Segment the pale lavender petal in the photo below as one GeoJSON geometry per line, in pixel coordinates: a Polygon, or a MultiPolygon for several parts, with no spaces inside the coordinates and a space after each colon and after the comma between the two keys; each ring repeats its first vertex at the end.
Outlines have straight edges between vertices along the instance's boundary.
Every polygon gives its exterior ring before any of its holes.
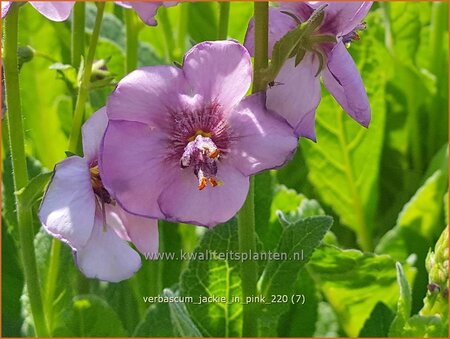
{"type": "Polygon", "coordinates": [[[164,127],[167,123],[167,114],[173,110],[178,110],[180,106],[180,95],[187,92],[187,86],[182,70],[173,66],[155,66],[151,67],[144,67],[134,71],[129,74],[120,81],[116,89],[110,96],[107,105],[107,114],[110,119],[142,122],[151,126],[157,126],[164,127]]]}
{"type": "Polygon", "coordinates": [[[321,30],[325,32],[330,32],[339,36],[347,34],[355,29],[356,26],[361,23],[366,16],[372,5],[372,2],[328,2],[327,4],[325,22],[321,30]]]}
{"type": "Polygon", "coordinates": [[[39,218],[45,229],[53,236],[66,242],[71,246],[76,249],[85,245],[91,234],[94,222],[95,208],[96,202],[90,179],[89,167],[85,159],[75,156],[66,159],[56,165],[54,175],[45,195],[39,211],[39,218]]]}
{"type": "MultiPolygon", "coordinates": [[[[305,22],[309,19],[311,15],[318,6],[315,5],[314,2],[304,2],[300,1],[296,2],[294,1],[292,2],[280,2],[280,9],[286,11],[288,11],[295,15],[299,18],[301,22],[305,22]]],[[[321,4],[324,2],[318,2],[321,4]]]]}
{"type": "Polygon", "coordinates": [[[108,205],[106,206],[108,225],[112,226],[120,237],[125,240],[131,241],[142,254],[157,254],[159,246],[158,223],[156,219],[145,218],[128,213],[118,206],[108,205]]]}
{"type": "Polygon", "coordinates": [[[12,3],[11,1],[1,1],[1,10],[2,14],[1,15],[3,19],[7,14],[9,11],[10,7],[12,3]]]}
{"type": "Polygon", "coordinates": [[[243,100],[235,109],[229,118],[229,123],[234,135],[235,141],[232,146],[231,151],[233,164],[245,175],[251,175],[259,172],[263,170],[280,167],[291,158],[297,147],[297,139],[291,126],[274,112],[268,112],[265,108],[265,94],[259,93],[250,96],[243,100]]]}
{"type": "Polygon", "coordinates": [[[128,3],[136,12],[142,21],[146,24],[152,26],[156,26],[157,23],[154,17],[155,17],[156,14],[158,9],[161,5],[161,2],[128,2],[128,3]]]}
{"type": "Polygon", "coordinates": [[[222,106],[226,112],[236,105],[245,95],[250,86],[252,79],[252,68],[250,56],[245,48],[237,42],[231,41],[202,42],[196,45],[184,56],[183,69],[187,80],[193,88],[193,92],[202,96],[205,102],[215,102],[222,106]]]}
{"type": "Polygon", "coordinates": [[[315,140],[315,131],[311,126],[303,124],[305,117],[311,114],[317,107],[320,101],[321,96],[320,79],[316,75],[319,67],[319,63],[316,56],[311,53],[307,53],[301,63],[296,68],[294,65],[294,59],[289,59],[282,68],[275,81],[274,85],[267,90],[267,99],[266,104],[268,109],[276,112],[286,119],[295,130],[298,136],[302,136],[315,140]]]}
{"type": "MultiPolygon", "coordinates": [[[[281,12],[279,8],[269,7],[269,35],[268,42],[269,58],[273,57],[272,56],[272,50],[275,43],[283,37],[286,33],[295,28],[297,24],[293,18],[281,12]]],[[[254,55],[254,18],[252,18],[249,23],[245,38],[244,45],[252,56],[254,55]]]]}
{"type": "Polygon", "coordinates": [[[167,161],[171,151],[168,141],[168,136],[157,129],[153,129],[142,123],[111,120],[108,125],[103,142],[100,157],[100,166],[102,170],[102,180],[105,187],[118,201],[122,207],[130,213],[157,218],[164,217],[156,202],[158,197],[172,179],[170,165],[179,166],[179,159],[167,161]]]}
{"type": "Polygon", "coordinates": [[[346,112],[352,116],[357,122],[366,127],[369,125],[371,118],[371,111],[369,101],[365,90],[364,85],[358,70],[351,56],[344,45],[341,41],[333,50],[328,61],[328,67],[322,73],[325,85],[329,91],[335,98],[346,112]]]}
{"type": "Polygon", "coordinates": [[[183,170],[181,169],[170,184],[163,192],[159,200],[160,207],[168,220],[212,227],[220,223],[226,222],[236,214],[242,206],[247,196],[249,185],[249,178],[229,164],[225,162],[221,162],[218,167],[217,179],[223,182],[223,185],[214,187],[209,186],[200,191],[197,186],[197,179],[192,170],[187,169],[183,170]]]}
{"type": "Polygon", "coordinates": [[[49,19],[53,21],[63,21],[67,20],[71,13],[73,7],[76,1],[69,1],[65,2],[61,1],[30,1],[30,4],[43,15],[49,19]]]}
{"type": "Polygon", "coordinates": [[[141,267],[141,259],[137,252],[130,247],[127,242],[123,240],[116,234],[112,228],[107,225],[103,225],[101,211],[97,210],[96,214],[95,223],[90,239],[85,246],[76,252],[76,262],[80,270],[89,278],[94,278],[111,282],[118,282],[129,278],[141,267]]]}
{"type": "Polygon", "coordinates": [[[98,154],[103,136],[108,122],[108,119],[106,113],[106,107],[103,107],[93,114],[84,124],[82,128],[82,133],[83,147],[84,157],[87,161],[90,164],[98,158],[98,154]]]}

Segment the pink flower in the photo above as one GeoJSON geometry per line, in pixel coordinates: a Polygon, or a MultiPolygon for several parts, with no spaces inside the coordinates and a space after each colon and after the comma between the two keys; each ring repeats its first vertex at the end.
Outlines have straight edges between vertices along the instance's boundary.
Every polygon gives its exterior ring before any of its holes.
{"type": "Polygon", "coordinates": [[[142,21],[146,24],[154,27],[157,23],[154,18],[160,6],[170,7],[175,5],[179,2],[158,1],[146,2],[124,1],[116,1],[116,5],[117,4],[125,8],[132,8],[138,15],[142,21]]]}
{"type": "MultiPolygon", "coordinates": [[[[305,22],[318,7],[326,4],[324,21],[315,34],[320,35],[330,35],[336,37],[337,43],[324,42],[315,44],[315,48],[325,56],[325,64],[320,73],[326,87],[346,112],[366,128],[371,120],[371,111],[366,92],[357,68],[351,56],[346,49],[345,44],[358,38],[357,30],[364,28],[361,22],[367,14],[372,4],[371,2],[328,2],[316,1],[314,2],[298,2],[280,3],[280,8],[270,8],[269,17],[269,44],[270,54],[276,41],[280,39],[289,31],[295,28],[298,24],[293,17],[282,12],[288,11],[298,18],[301,22],[305,22]]],[[[318,72],[320,68],[320,59],[318,54],[310,50],[305,50],[305,55],[299,65],[295,66],[295,58],[288,59],[275,80],[275,85],[267,89],[267,107],[280,113],[295,129],[297,135],[315,140],[315,112],[321,98],[320,78],[318,72]]],[[[252,20],[249,25],[245,41],[245,45],[252,54],[254,49],[254,29],[252,20]]]]}
{"type": "Polygon", "coordinates": [[[56,165],[54,175],[45,195],[40,209],[39,216],[43,226],[49,234],[67,243],[73,249],[76,262],[79,268],[87,277],[116,282],[129,278],[140,268],[141,262],[139,255],[128,245],[126,241],[132,241],[141,253],[156,253],[158,249],[158,229],[156,220],[148,219],[129,214],[120,208],[102,184],[97,158],[99,146],[107,124],[106,110],[103,108],[94,114],[83,126],[83,143],[84,157],[72,156],[64,160],[56,165]]]}
{"type": "MultiPolygon", "coordinates": [[[[30,4],[43,15],[47,18],[53,21],[63,21],[67,20],[71,13],[73,7],[76,1],[29,1],[30,4]]],[[[2,1],[1,3],[2,15],[2,19],[6,16],[10,8],[13,3],[12,1],[2,1]]]]}
{"type": "Polygon", "coordinates": [[[136,70],[121,80],[107,103],[107,113],[110,120],[103,142],[100,158],[105,186],[125,210],[139,215],[209,226],[224,222],[234,216],[244,203],[249,187],[249,176],[264,170],[281,166],[290,158],[297,146],[297,140],[290,126],[273,112],[267,111],[264,104],[265,98],[262,93],[244,98],[250,86],[252,69],[250,56],[243,46],[233,41],[202,42],[195,46],[185,55],[182,68],[171,66],[146,67],[136,70]]]}

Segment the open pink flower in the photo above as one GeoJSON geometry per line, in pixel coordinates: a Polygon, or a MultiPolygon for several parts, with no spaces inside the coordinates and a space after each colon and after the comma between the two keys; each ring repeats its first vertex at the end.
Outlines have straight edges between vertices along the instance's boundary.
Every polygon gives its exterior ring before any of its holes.
{"type": "MultiPolygon", "coordinates": [[[[43,15],[47,18],[53,21],[63,21],[67,20],[71,13],[73,7],[76,1],[29,1],[30,4],[43,15]]],[[[3,18],[6,16],[10,8],[14,1],[1,1],[2,17],[3,18]]]]}
{"type": "MultiPolygon", "coordinates": [[[[366,128],[371,120],[371,111],[366,92],[359,72],[351,56],[346,49],[345,44],[358,38],[357,31],[363,27],[361,22],[367,14],[372,4],[371,2],[328,2],[316,1],[314,2],[297,2],[281,3],[279,8],[270,8],[269,17],[269,44],[270,54],[276,41],[280,39],[289,31],[295,28],[298,24],[293,17],[282,12],[288,11],[298,18],[301,22],[305,22],[318,7],[326,4],[324,21],[316,33],[320,35],[330,35],[336,37],[336,43],[324,42],[314,47],[326,56],[326,65],[320,73],[326,87],[346,112],[366,128]]],[[[294,58],[288,60],[283,67],[275,80],[275,85],[267,89],[267,107],[276,111],[286,118],[289,123],[294,127],[298,135],[315,140],[315,112],[321,98],[320,78],[317,73],[320,67],[319,57],[311,51],[306,50],[304,58],[296,68],[294,58]]],[[[246,48],[252,53],[254,49],[254,29],[252,20],[249,25],[245,41],[246,48]]]]}
{"type": "Polygon", "coordinates": [[[154,17],[155,17],[156,13],[160,6],[170,7],[175,5],[179,2],[159,1],[146,2],[126,1],[116,1],[116,5],[117,4],[125,8],[132,8],[138,15],[142,21],[146,24],[154,27],[157,23],[154,17]]]}
{"type": "Polygon", "coordinates": [[[83,143],[84,157],[72,156],[64,160],[56,165],[53,178],[48,188],[40,208],[39,216],[44,228],[53,236],[65,242],[72,247],[78,267],[87,277],[116,282],[130,277],[140,268],[141,262],[139,255],[126,243],[131,240],[141,253],[156,253],[158,249],[158,229],[156,220],[144,218],[129,214],[120,208],[111,197],[108,191],[103,186],[97,159],[99,146],[107,124],[106,110],[103,108],[94,114],[83,126],[83,143]]]}
{"type": "Polygon", "coordinates": [[[262,93],[244,98],[251,83],[252,66],[249,54],[243,46],[233,41],[202,42],[192,48],[185,56],[182,68],[171,66],[144,67],[133,72],[121,80],[107,103],[107,113],[110,120],[104,138],[100,156],[105,186],[124,209],[135,214],[212,227],[233,217],[242,206],[249,188],[249,176],[263,170],[281,166],[290,158],[297,145],[297,140],[291,127],[273,112],[267,111],[264,104],[265,98],[262,93]]]}

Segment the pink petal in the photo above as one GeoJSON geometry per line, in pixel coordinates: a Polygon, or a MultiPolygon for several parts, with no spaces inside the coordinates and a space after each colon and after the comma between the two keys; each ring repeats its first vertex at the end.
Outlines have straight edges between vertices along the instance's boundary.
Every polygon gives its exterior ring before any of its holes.
{"type": "Polygon", "coordinates": [[[324,26],[325,30],[333,33],[339,36],[347,34],[356,28],[356,26],[361,23],[366,16],[372,5],[372,2],[328,2],[327,8],[325,9],[326,15],[324,26]]]}
{"type": "Polygon", "coordinates": [[[282,166],[287,161],[291,158],[297,147],[297,139],[291,126],[283,119],[273,112],[268,112],[265,108],[265,95],[261,93],[252,95],[243,100],[240,104],[233,112],[229,118],[229,123],[235,139],[231,149],[233,159],[233,163],[244,175],[251,175],[264,170],[282,166]]]}
{"type": "Polygon", "coordinates": [[[193,88],[193,92],[202,96],[205,102],[216,102],[222,106],[226,112],[239,103],[246,93],[250,86],[252,79],[252,68],[250,56],[245,48],[235,41],[218,41],[214,42],[205,42],[195,45],[185,56],[183,64],[183,69],[187,80],[193,88]]]}
{"type": "Polygon", "coordinates": [[[156,202],[158,197],[172,179],[169,164],[173,163],[178,165],[178,161],[174,162],[167,161],[170,150],[166,135],[158,130],[150,128],[142,123],[110,120],[106,131],[101,152],[100,161],[103,183],[108,190],[128,212],[144,216],[159,218],[163,216],[156,202]]]}
{"type": "Polygon", "coordinates": [[[274,86],[270,87],[267,91],[267,99],[266,104],[268,109],[276,112],[286,119],[295,130],[298,136],[302,136],[314,140],[315,136],[314,125],[305,124],[305,117],[310,116],[311,112],[314,112],[320,102],[321,94],[320,80],[316,75],[319,67],[319,63],[316,56],[311,53],[307,53],[301,63],[296,68],[294,65],[294,59],[289,59],[285,64],[276,78],[274,86]]]}
{"type": "Polygon", "coordinates": [[[172,110],[177,110],[181,106],[179,96],[187,91],[187,87],[182,70],[173,66],[153,66],[138,69],[129,74],[120,81],[116,89],[109,98],[107,105],[107,112],[109,119],[133,121],[141,122],[153,126],[165,126],[168,112],[172,110]]]}
{"type": "Polygon", "coordinates": [[[100,146],[108,121],[108,118],[106,114],[106,107],[103,107],[93,114],[84,124],[82,128],[82,132],[83,146],[84,157],[89,164],[93,161],[97,159],[100,146]]]}
{"type": "Polygon", "coordinates": [[[136,12],[142,21],[146,24],[152,26],[156,26],[157,23],[154,17],[155,17],[156,14],[158,9],[161,5],[161,2],[128,2],[128,3],[136,12]]]}
{"type": "Polygon", "coordinates": [[[249,185],[249,179],[232,166],[224,161],[218,164],[218,168],[217,179],[223,182],[223,186],[211,187],[209,186],[200,191],[197,187],[198,183],[197,178],[194,174],[192,168],[180,169],[178,175],[175,176],[172,181],[162,193],[159,202],[161,209],[168,220],[212,227],[220,223],[226,222],[234,216],[242,206],[247,196],[249,185]]]}
{"type": "Polygon", "coordinates": [[[91,185],[89,169],[86,160],[77,156],[73,156],[66,159],[56,165],[54,175],[45,195],[39,211],[39,218],[45,229],[53,236],[66,242],[75,249],[77,249],[85,245],[91,234],[94,222],[95,208],[96,203],[94,193],[91,185]]]}
{"type": "MultiPolygon", "coordinates": [[[[286,33],[295,28],[297,24],[293,18],[281,12],[279,8],[269,7],[269,35],[268,42],[269,58],[273,57],[272,56],[272,50],[275,43],[283,37],[286,33]]],[[[244,45],[252,56],[254,55],[254,19],[253,17],[249,23],[245,38],[244,45]]]]}
{"type": "Polygon", "coordinates": [[[10,7],[12,3],[11,1],[1,1],[1,17],[4,18],[6,16],[9,11],[10,7]]]}
{"type": "Polygon", "coordinates": [[[341,41],[333,50],[328,61],[328,67],[322,73],[325,85],[329,91],[335,98],[347,113],[351,115],[357,122],[366,127],[369,125],[371,118],[371,111],[370,106],[363,82],[356,66],[351,56],[348,52],[343,43],[341,41]]]}
{"type": "Polygon", "coordinates": [[[71,13],[73,7],[76,1],[69,1],[65,2],[61,1],[30,1],[30,4],[43,15],[49,19],[53,21],[63,21],[67,20],[71,13]]]}
{"type": "Polygon", "coordinates": [[[159,246],[158,223],[156,219],[145,218],[128,213],[118,206],[106,205],[108,225],[111,225],[122,239],[133,242],[137,249],[143,254],[157,254],[159,246]]]}
{"type": "Polygon", "coordinates": [[[127,242],[119,238],[119,237],[110,226],[104,227],[100,209],[96,211],[95,224],[90,238],[85,247],[76,251],[76,261],[79,268],[88,278],[93,278],[113,282],[118,282],[131,277],[141,267],[141,259],[137,252],[130,247],[127,242]]]}

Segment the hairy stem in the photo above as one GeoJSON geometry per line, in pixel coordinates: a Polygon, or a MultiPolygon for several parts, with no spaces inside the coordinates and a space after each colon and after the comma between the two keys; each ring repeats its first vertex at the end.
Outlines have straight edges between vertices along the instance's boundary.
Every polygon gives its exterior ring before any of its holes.
{"type": "MultiPolygon", "coordinates": [[[[268,2],[254,2],[255,32],[255,52],[253,93],[264,90],[267,85],[260,76],[261,70],[266,68],[268,64],[268,2]]],[[[255,214],[254,199],[254,178],[250,178],[250,186],[247,198],[238,216],[238,225],[239,249],[241,253],[256,252],[255,214]]],[[[256,295],[257,291],[257,282],[258,276],[257,263],[252,260],[248,260],[241,263],[242,292],[244,302],[247,297],[256,295]]],[[[248,303],[243,305],[243,322],[242,337],[256,337],[258,334],[258,328],[259,308],[257,303],[248,303]]]]}
{"type": "Polygon", "coordinates": [[[126,34],[126,72],[129,73],[137,68],[138,58],[138,32],[139,34],[138,28],[136,24],[136,18],[135,14],[133,10],[125,10],[126,34]]]}
{"type": "Polygon", "coordinates": [[[224,2],[219,2],[220,10],[219,20],[218,35],[218,40],[226,40],[228,36],[229,15],[230,9],[230,2],[226,1],[222,1],[224,2]]]}
{"type": "Polygon", "coordinates": [[[85,105],[88,98],[91,74],[92,72],[92,66],[98,41],[100,30],[102,20],[105,6],[105,2],[97,2],[97,13],[87,56],[84,64],[83,73],[80,85],[73,118],[73,122],[69,142],[69,151],[77,154],[78,145],[80,140],[81,128],[83,121],[85,105]]]}
{"type": "MultiPolygon", "coordinates": [[[[28,176],[24,143],[24,139],[23,121],[21,107],[17,50],[18,44],[18,18],[19,10],[18,6],[12,5],[5,22],[5,29],[4,52],[3,57],[4,63],[6,94],[8,121],[9,140],[12,162],[14,186],[16,192],[23,188],[28,184],[28,176]]],[[[45,337],[48,336],[48,331],[42,300],[34,246],[34,234],[32,226],[32,212],[30,208],[23,206],[18,195],[16,195],[16,204],[21,258],[35,330],[37,336],[45,337]]]]}
{"type": "Polygon", "coordinates": [[[76,2],[73,11],[73,16],[71,32],[72,32],[71,51],[71,59],[72,65],[77,69],[80,67],[81,57],[84,57],[84,53],[85,29],[85,2],[76,2]]]}

